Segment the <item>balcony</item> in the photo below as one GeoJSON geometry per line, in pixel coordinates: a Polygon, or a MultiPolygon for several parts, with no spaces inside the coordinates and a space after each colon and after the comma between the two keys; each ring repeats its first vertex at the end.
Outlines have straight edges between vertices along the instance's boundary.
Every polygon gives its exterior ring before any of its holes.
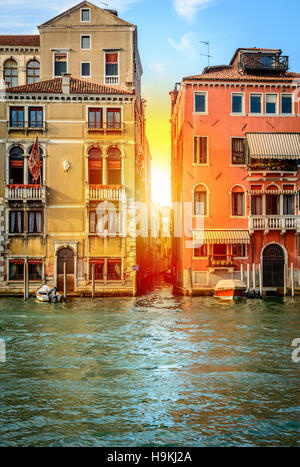
{"type": "Polygon", "coordinates": [[[279,230],[283,234],[288,230],[294,230],[298,233],[300,233],[300,216],[293,216],[286,215],[282,216],[249,216],[249,228],[250,234],[253,234],[255,230],[263,230],[267,234],[271,230],[279,230]]]}
{"type": "Polygon", "coordinates": [[[31,125],[27,122],[16,124],[11,122],[7,122],[8,133],[9,132],[18,131],[23,132],[27,135],[30,132],[39,132],[43,133],[46,132],[46,123],[44,122],[42,126],[35,127],[33,126],[29,126],[31,125]]]}
{"type": "Polygon", "coordinates": [[[286,172],[293,173],[297,173],[298,168],[297,161],[293,160],[284,160],[272,159],[268,159],[263,161],[257,162],[251,162],[247,167],[249,173],[255,172],[260,173],[288,173],[286,172]]]}
{"type": "Polygon", "coordinates": [[[115,185],[117,186],[89,185],[86,189],[86,201],[122,201],[125,196],[125,190],[123,186],[115,185]]]}
{"type": "Polygon", "coordinates": [[[239,66],[243,72],[248,71],[255,72],[259,71],[264,72],[268,71],[272,72],[283,73],[288,71],[289,63],[289,56],[281,56],[274,54],[248,53],[243,53],[240,59],[239,66]]]}
{"type": "Polygon", "coordinates": [[[108,85],[119,85],[119,76],[106,76],[105,79],[105,84],[108,85]]]}
{"type": "Polygon", "coordinates": [[[5,199],[9,201],[40,201],[45,202],[46,197],[46,193],[45,186],[35,185],[8,185],[5,190],[5,199]]]}
{"type": "Polygon", "coordinates": [[[94,132],[106,134],[110,133],[111,134],[120,134],[124,132],[124,127],[125,129],[124,123],[107,123],[109,122],[103,123],[102,122],[96,123],[92,122],[94,123],[89,122],[88,124],[87,122],[87,130],[92,133],[94,132]]]}
{"type": "Polygon", "coordinates": [[[213,256],[209,258],[209,264],[210,272],[212,272],[216,270],[223,269],[233,270],[235,265],[233,261],[232,256],[227,256],[221,255],[223,256],[213,256]]]}

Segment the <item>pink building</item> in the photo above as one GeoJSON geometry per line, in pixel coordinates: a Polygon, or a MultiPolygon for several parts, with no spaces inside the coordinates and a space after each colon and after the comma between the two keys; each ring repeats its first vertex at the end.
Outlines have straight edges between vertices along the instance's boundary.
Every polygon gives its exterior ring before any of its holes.
{"type": "Polygon", "coordinates": [[[288,57],[282,55],[281,50],[251,48],[236,50],[230,64],[205,68],[202,74],[183,78],[180,87],[171,92],[172,111],[172,201],[179,203],[183,226],[184,222],[184,206],[192,206],[192,226],[180,237],[173,231],[172,259],[175,276],[175,288],[180,293],[210,293],[219,279],[240,278],[247,280],[247,266],[251,271],[251,287],[259,285],[259,271],[261,267],[261,284],[265,291],[289,287],[294,276],[296,286],[300,284],[300,246],[299,242],[300,224],[300,165],[300,109],[299,96],[300,74],[288,72],[288,57]],[[255,264],[255,285],[253,279],[253,264],[255,264]],[[198,222],[203,219],[204,228],[198,222]]]}

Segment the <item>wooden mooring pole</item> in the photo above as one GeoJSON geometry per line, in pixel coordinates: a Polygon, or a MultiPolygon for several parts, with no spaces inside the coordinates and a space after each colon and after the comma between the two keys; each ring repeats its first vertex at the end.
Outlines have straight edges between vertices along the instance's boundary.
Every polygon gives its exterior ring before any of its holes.
{"type": "Polygon", "coordinates": [[[250,264],[247,264],[247,292],[249,296],[250,294],[250,264]]]}
{"type": "Polygon", "coordinates": [[[95,295],[95,264],[92,264],[92,299],[94,299],[95,295]]]}
{"type": "Polygon", "coordinates": [[[284,296],[288,295],[287,294],[287,266],[285,263],[284,268],[284,296]]]}
{"type": "Polygon", "coordinates": [[[254,262],[253,265],[253,290],[255,294],[256,288],[256,266],[254,262]]]}
{"type": "Polygon", "coordinates": [[[291,263],[291,292],[293,299],[295,296],[295,283],[294,278],[295,280],[294,273],[294,263],[291,263]]]}
{"type": "Polygon", "coordinates": [[[67,301],[67,279],[66,266],[66,262],[64,262],[64,300],[67,301]]]}
{"type": "Polygon", "coordinates": [[[240,276],[241,281],[244,281],[244,267],[242,263],[241,266],[241,278],[240,276]]]}
{"type": "Polygon", "coordinates": [[[262,273],[262,266],[260,262],[259,265],[259,289],[260,297],[264,296],[263,295],[263,290],[262,273]]]}
{"type": "Polygon", "coordinates": [[[27,301],[29,297],[29,285],[28,268],[28,263],[26,262],[24,262],[24,274],[23,272],[24,280],[24,301],[27,301]]]}

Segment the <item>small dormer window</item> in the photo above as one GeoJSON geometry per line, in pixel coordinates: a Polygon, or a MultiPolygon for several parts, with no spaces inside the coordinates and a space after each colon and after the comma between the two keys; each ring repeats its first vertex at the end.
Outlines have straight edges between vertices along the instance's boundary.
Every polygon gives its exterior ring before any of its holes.
{"type": "Polygon", "coordinates": [[[81,9],[81,22],[90,22],[90,9],[81,9]]]}

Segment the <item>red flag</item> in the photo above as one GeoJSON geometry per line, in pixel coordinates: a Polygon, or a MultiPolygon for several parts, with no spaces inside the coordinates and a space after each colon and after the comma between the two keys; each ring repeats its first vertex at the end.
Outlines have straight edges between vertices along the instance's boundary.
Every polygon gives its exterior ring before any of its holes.
{"type": "Polygon", "coordinates": [[[32,180],[33,182],[37,182],[40,177],[41,172],[40,171],[40,154],[38,140],[38,136],[37,136],[28,161],[28,167],[30,172],[32,176],[32,180]]]}

